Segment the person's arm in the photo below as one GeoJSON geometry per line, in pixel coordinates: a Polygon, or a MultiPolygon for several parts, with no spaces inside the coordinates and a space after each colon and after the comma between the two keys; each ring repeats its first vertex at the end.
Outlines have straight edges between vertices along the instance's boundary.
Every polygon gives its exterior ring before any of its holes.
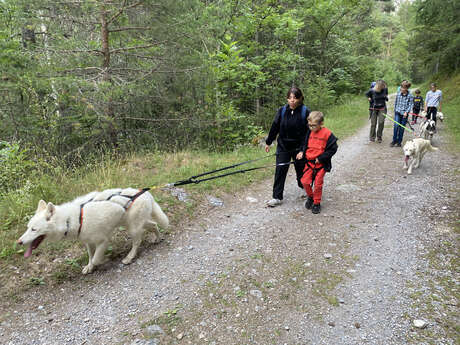
{"type": "Polygon", "coordinates": [[[409,94],[408,96],[409,98],[408,103],[405,110],[405,115],[403,116],[407,117],[413,106],[413,96],[409,94]]]}
{"type": "Polygon", "coordinates": [[[424,111],[427,112],[427,106],[429,99],[429,90],[426,95],[425,100],[424,111]]]}
{"type": "Polygon", "coordinates": [[[301,159],[305,156],[306,158],[306,151],[308,146],[308,142],[310,134],[310,130],[311,129],[307,128],[307,132],[302,146],[301,149],[301,151],[297,154],[296,159],[301,159]]]}
{"type": "Polygon", "coordinates": [[[337,151],[338,147],[337,142],[337,138],[331,133],[327,141],[325,151],[320,155],[317,158],[318,161],[323,164],[332,158],[332,157],[337,151]]]}
{"type": "Polygon", "coordinates": [[[439,107],[439,109],[440,113],[441,112],[441,108],[442,98],[442,91],[440,91],[439,107]]]}
{"type": "Polygon", "coordinates": [[[369,89],[367,93],[366,91],[366,94],[365,94],[369,101],[370,103],[372,100],[372,89],[369,89]]]}

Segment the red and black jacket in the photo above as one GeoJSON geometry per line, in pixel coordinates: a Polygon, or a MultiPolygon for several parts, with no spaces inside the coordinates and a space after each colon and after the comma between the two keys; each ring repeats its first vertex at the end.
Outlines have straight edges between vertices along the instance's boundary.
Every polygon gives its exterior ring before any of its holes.
{"type": "MultiPolygon", "coordinates": [[[[323,144],[321,144],[324,148],[324,152],[317,157],[317,158],[322,165],[326,172],[330,172],[332,168],[331,160],[332,156],[336,153],[338,148],[337,141],[338,139],[334,136],[332,132],[326,128],[322,128],[328,130],[323,132],[323,144]]],[[[302,151],[305,155],[306,159],[306,152],[308,148],[309,140],[311,132],[308,128],[306,135],[305,141],[303,146],[302,151]]]]}

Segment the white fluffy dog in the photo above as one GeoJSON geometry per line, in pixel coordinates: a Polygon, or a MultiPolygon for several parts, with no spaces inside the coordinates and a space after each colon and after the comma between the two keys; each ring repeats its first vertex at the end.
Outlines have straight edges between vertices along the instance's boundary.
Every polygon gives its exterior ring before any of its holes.
{"type": "Polygon", "coordinates": [[[408,169],[407,173],[411,174],[413,168],[418,168],[425,153],[429,151],[436,151],[439,149],[432,146],[429,140],[424,139],[420,138],[416,138],[406,142],[403,148],[404,153],[405,157],[404,169],[408,169]],[[410,164],[408,165],[410,158],[412,158],[410,164]]]}
{"type": "Polygon", "coordinates": [[[17,243],[23,245],[29,245],[23,257],[29,257],[45,238],[52,240],[59,240],[67,238],[78,239],[86,245],[89,258],[88,265],[83,268],[82,274],[92,273],[96,266],[105,262],[104,255],[114,230],[122,225],[126,226],[129,234],[132,239],[132,248],[126,257],[121,261],[125,264],[130,264],[136,255],[145,230],[152,229],[155,233],[157,242],[160,238],[156,223],[165,228],[170,224],[168,219],[147,189],[141,190],[128,188],[126,189],[111,189],[100,192],[93,192],[61,205],[56,205],[40,200],[35,214],[29,221],[26,232],[18,239],[17,243]]]}
{"type": "Polygon", "coordinates": [[[436,132],[436,125],[435,121],[430,119],[426,119],[425,121],[421,123],[420,128],[420,135],[422,138],[431,140],[436,132]]]}

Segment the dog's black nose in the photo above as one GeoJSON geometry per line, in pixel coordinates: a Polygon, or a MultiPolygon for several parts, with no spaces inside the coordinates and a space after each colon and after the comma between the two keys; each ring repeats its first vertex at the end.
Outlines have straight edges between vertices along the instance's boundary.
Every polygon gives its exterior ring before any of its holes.
{"type": "Polygon", "coordinates": [[[21,240],[17,240],[17,244],[22,245],[23,243],[21,240]]]}

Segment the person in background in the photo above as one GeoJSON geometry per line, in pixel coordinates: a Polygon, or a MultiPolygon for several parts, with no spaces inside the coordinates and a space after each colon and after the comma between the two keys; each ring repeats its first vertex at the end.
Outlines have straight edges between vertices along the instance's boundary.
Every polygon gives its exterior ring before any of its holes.
{"type": "Polygon", "coordinates": [[[394,126],[393,139],[389,146],[393,147],[396,146],[401,148],[404,132],[404,128],[401,126],[405,126],[407,122],[409,114],[413,106],[413,96],[409,92],[408,87],[410,83],[403,81],[401,85],[400,91],[396,97],[394,109],[395,109],[394,122],[395,120],[394,126]]]}
{"type": "MultiPolygon", "coordinates": [[[[373,103],[372,99],[370,100],[369,101],[369,117],[370,119],[372,114],[373,108],[373,103]]],[[[370,85],[370,87],[369,91],[370,91],[375,87],[376,83],[374,80],[370,85]]]]}
{"type": "Polygon", "coordinates": [[[430,120],[430,118],[436,122],[436,117],[437,111],[441,112],[442,92],[441,90],[437,90],[437,86],[434,82],[430,85],[430,89],[427,93],[425,99],[425,109],[424,109],[427,113],[426,118],[430,120]]]}
{"type": "Polygon", "coordinates": [[[370,118],[371,122],[369,138],[370,142],[375,142],[376,136],[377,133],[377,140],[380,144],[382,141],[382,135],[384,126],[384,122],[385,118],[384,114],[386,111],[386,103],[388,100],[388,91],[386,83],[382,80],[377,80],[375,86],[366,93],[369,101],[373,103],[372,113],[370,118]]]}
{"type": "Polygon", "coordinates": [[[277,136],[276,165],[273,189],[273,198],[266,203],[270,207],[275,207],[282,203],[285,182],[291,160],[293,160],[296,173],[298,187],[303,188],[301,181],[305,164],[305,160],[295,160],[297,153],[301,151],[307,131],[307,118],[311,111],[303,104],[304,98],[301,90],[296,87],[291,87],[287,93],[287,104],[279,109],[274,119],[266,141],[265,152],[270,152],[270,146],[277,136]]]}
{"type": "Polygon", "coordinates": [[[304,173],[301,181],[308,197],[305,203],[305,207],[312,210],[313,215],[321,212],[321,202],[324,177],[326,172],[330,172],[332,167],[331,162],[332,157],[338,150],[337,139],[328,128],[324,127],[324,114],[318,111],[313,111],[308,118],[308,125],[309,129],[307,133],[302,151],[297,154],[297,160],[305,159],[305,163],[304,173]]]}
{"type": "Polygon", "coordinates": [[[413,112],[411,125],[413,125],[417,123],[417,119],[420,112],[423,107],[424,109],[424,100],[422,96],[420,95],[421,93],[419,89],[416,89],[414,93],[415,93],[415,97],[413,99],[413,107],[412,112],[413,112]]]}

